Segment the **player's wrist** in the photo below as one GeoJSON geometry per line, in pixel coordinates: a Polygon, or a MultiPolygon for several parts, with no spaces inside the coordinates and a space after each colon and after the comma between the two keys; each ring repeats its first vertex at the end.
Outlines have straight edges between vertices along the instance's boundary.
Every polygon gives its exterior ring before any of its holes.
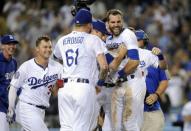
{"type": "Polygon", "coordinates": [[[106,80],[99,79],[97,82],[97,86],[100,87],[102,87],[104,85],[105,81],[106,80]]]}
{"type": "Polygon", "coordinates": [[[157,97],[158,100],[160,97],[159,93],[156,92],[154,93],[157,97]]]}

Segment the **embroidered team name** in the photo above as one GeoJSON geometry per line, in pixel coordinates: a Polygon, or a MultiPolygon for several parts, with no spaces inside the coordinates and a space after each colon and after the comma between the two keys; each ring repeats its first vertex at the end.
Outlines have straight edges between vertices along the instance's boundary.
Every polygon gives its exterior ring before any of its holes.
{"type": "Polygon", "coordinates": [[[30,77],[28,80],[28,85],[31,86],[31,89],[35,89],[41,86],[46,86],[50,83],[58,79],[58,74],[53,74],[55,75],[47,76],[46,75],[42,78],[44,79],[39,79],[35,77],[30,77]]]}
{"type": "Polygon", "coordinates": [[[121,43],[110,43],[106,45],[106,48],[109,49],[117,49],[121,43]]]}
{"type": "Polygon", "coordinates": [[[13,76],[15,72],[13,70],[12,72],[6,73],[5,76],[6,80],[8,80],[12,79],[13,76]]]}
{"type": "Polygon", "coordinates": [[[67,37],[69,38],[66,38],[63,40],[63,44],[82,44],[84,39],[84,37],[67,37]]]}

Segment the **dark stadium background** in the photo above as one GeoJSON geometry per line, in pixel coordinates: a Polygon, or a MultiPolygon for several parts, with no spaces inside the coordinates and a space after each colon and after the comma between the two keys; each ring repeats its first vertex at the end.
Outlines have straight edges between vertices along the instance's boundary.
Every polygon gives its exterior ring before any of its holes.
{"type": "MultiPolygon", "coordinates": [[[[167,58],[171,77],[168,88],[165,95],[162,97],[161,101],[166,120],[165,131],[180,131],[180,126],[172,126],[175,125],[182,125],[177,122],[182,120],[181,111],[184,104],[191,99],[191,0],[96,0],[90,7],[95,19],[103,19],[108,9],[117,8],[124,12],[125,25],[138,29],[142,29],[148,34],[150,41],[161,48],[167,58]]],[[[44,34],[48,34],[52,39],[54,45],[59,37],[70,32],[71,28],[70,24],[73,18],[70,12],[72,0],[0,0],[0,35],[9,33],[13,33],[20,42],[17,52],[15,56],[19,64],[19,65],[25,61],[33,57],[35,41],[38,36],[44,34]]],[[[51,107],[47,110],[46,117],[46,122],[49,127],[56,131],[59,127],[57,105],[57,97],[51,97],[51,107]]],[[[12,127],[12,131],[16,131],[19,126],[15,124],[12,127]]]]}

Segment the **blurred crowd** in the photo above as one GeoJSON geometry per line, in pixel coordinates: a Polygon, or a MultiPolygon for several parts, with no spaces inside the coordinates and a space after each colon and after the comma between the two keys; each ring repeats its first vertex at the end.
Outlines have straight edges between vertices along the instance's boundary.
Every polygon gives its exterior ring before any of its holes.
{"type": "MultiPolygon", "coordinates": [[[[90,7],[95,19],[103,19],[108,9],[115,8],[122,10],[124,13],[125,25],[128,27],[132,27],[136,29],[143,29],[148,34],[150,42],[160,47],[167,58],[171,77],[168,88],[166,92],[172,109],[176,108],[181,109],[184,104],[191,99],[191,0],[116,0],[96,0],[90,7]]],[[[20,64],[29,59],[34,55],[35,38],[44,34],[48,34],[52,39],[54,45],[59,37],[70,32],[71,28],[71,22],[73,19],[71,12],[72,0],[62,0],[58,1],[52,0],[0,0],[0,35],[6,34],[11,32],[16,36],[20,43],[16,56],[17,61],[20,64]]],[[[46,112],[56,117],[51,117],[48,119],[57,119],[57,108],[53,106],[46,112]]],[[[56,103],[56,98],[52,98],[53,103],[56,103]]],[[[175,120],[178,118],[172,118],[175,120]]]]}

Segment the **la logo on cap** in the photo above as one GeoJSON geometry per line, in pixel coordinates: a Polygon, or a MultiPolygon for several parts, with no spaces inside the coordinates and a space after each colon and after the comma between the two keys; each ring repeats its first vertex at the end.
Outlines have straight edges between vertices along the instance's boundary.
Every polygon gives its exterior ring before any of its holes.
{"type": "Polygon", "coordinates": [[[13,39],[15,38],[11,35],[9,35],[10,40],[11,39],[13,39]]]}

